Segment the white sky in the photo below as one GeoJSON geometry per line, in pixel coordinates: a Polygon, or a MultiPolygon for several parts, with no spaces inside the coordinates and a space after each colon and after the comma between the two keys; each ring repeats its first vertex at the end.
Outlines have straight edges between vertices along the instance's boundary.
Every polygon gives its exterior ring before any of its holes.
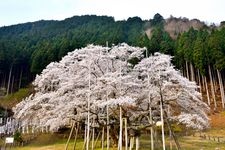
{"type": "Polygon", "coordinates": [[[121,20],[126,19],[129,17],[138,16],[144,19],[148,19],[153,18],[154,14],[159,13],[165,18],[167,18],[171,15],[178,17],[186,17],[190,19],[196,18],[209,23],[213,22],[217,24],[225,20],[225,0],[0,0],[0,26],[29,22],[40,20],[42,19],[47,20],[62,20],[66,18],[71,17],[75,15],[84,15],[89,14],[104,15],[113,16],[117,20],[121,20]]]}

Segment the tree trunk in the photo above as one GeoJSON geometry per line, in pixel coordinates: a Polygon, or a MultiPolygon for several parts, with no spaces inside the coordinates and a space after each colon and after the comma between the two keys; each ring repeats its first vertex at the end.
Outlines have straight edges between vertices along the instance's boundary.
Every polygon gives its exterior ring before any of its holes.
{"type": "Polygon", "coordinates": [[[190,80],[189,74],[188,63],[186,60],[186,74],[187,76],[186,77],[190,80]]]}
{"type": "Polygon", "coordinates": [[[208,88],[207,84],[207,80],[205,76],[204,78],[205,86],[207,97],[208,102],[208,106],[210,106],[210,100],[208,88]]]}
{"type": "MultiPolygon", "coordinates": [[[[224,80],[225,76],[225,70],[221,70],[221,77],[224,82],[224,80]]],[[[223,81],[223,85],[224,83],[223,81]]]]}
{"type": "Polygon", "coordinates": [[[1,77],[1,82],[0,86],[3,87],[4,87],[4,83],[3,85],[4,81],[4,72],[1,77]]]}
{"type": "Polygon", "coordinates": [[[224,92],[223,81],[222,80],[220,71],[217,69],[217,73],[219,82],[220,90],[221,95],[222,107],[224,110],[224,105],[225,99],[224,92]]]}
{"type": "Polygon", "coordinates": [[[10,68],[8,80],[7,88],[6,97],[9,93],[10,87],[11,77],[12,73],[13,65],[11,65],[10,68]]]}
{"type": "Polygon", "coordinates": [[[194,68],[191,62],[190,64],[191,76],[191,81],[195,81],[195,75],[194,68]]]}
{"type": "Polygon", "coordinates": [[[208,65],[209,73],[210,78],[211,92],[214,103],[214,108],[217,109],[217,105],[215,96],[214,85],[212,77],[212,74],[210,65],[208,65]]]}
{"type": "Polygon", "coordinates": [[[19,90],[21,88],[22,78],[23,72],[23,68],[21,67],[20,75],[18,88],[19,90]]]}
{"type": "Polygon", "coordinates": [[[202,91],[206,91],[205,86],[204,77],[205,76],[201,75],[202,83],[202,91]]]}
{"type": "Polygon", "coordinates": [[[198,83],[200,91],[201,94],[202,92],[202,87],[200,75],[199,68],[197,71],[198,81],[198,83]]]}
{"type": "Polygon", "coordinates": [[[14,79],[15,77],[13,75],[12,80],[10,92],[12,94],[13,93],[14,85],[14,79]]]}
{"type": "Polygon", "coordinates": [[[2,87],[3,81],[3,73],[2,76],[0,72],[0,87],[2,87]]]}
{"type": "Polygon", "coordinates": [[[184,67],[181,71],[182,76],[185,77],[184,69],[184,67]]]}

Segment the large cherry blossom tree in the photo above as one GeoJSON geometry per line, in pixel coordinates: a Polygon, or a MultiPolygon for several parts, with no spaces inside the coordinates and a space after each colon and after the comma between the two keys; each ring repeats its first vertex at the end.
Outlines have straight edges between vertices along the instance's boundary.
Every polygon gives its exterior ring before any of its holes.
{"type": "Polygon", "coordinates": [[[163,111],[169,119],[185,124],[189,127],[200,129],[208,127],[208,119],[206,114],[208,107],[202,100],[201,96],[197,89],[197,85],[193,82],[188,81],[186,78],[182,77],[179,71],[175,70],[171,62],[171,56],[158,53],[148,58],[144,58],[145,48],[132,47],[125,44],[121,44],[110,48],[106,47],[90,45],[86,47],[69,53],[59,62],[53,62],[44,69],[41,74],[37,76],[33,84],[35,87],[35,93],[26,98],[13,109],[15,118],[21,121],[21,125],[25,126],[29,125],[38,128],[48,127],[49,131],[56,131],[60,128],[68,125],[71,119],[82,122],[86,121],[88,117],[94,121],[97,127],[109,125],[119,126],[119,110],[122,109],[122,116],[128,120],[128,126],[132,127],[137,125],[148,126],[154,124],[150,120],[158,117],[160,110],[160,103],[163,103],[163,111]],[[150,111],[153,112],[149,115],[150,111]]]}

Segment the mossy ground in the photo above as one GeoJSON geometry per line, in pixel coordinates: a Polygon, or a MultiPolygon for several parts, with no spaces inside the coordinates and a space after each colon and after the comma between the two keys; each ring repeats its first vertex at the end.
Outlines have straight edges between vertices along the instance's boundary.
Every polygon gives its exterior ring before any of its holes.
{"type": "MultiPolygon", "coordinates": [[[[220,143],[216,137],[214,142],[213,136],[214,137],[220,136],[224,135],[225,131],[220,129],[212,129],[207,131],[199,133],[199,132],[194,135],[182,136],[177,136],[179,142],[182,150],[216,150],[214,149],[221,150],[225,150],[225,138],[220,138],[220,143]],[[209,140],[207,136],[204,140],[203,135],[210,135],[211,139],[209,140]]],[[[12,150],[60,150],[65,149],[66,144],[67,140],[67,136],[64,135],[64,136],[56,134],[41,134],[36,138],[23,146],[11,147],[12,150]]],[[[140,142],[140,150],[149,150],[150,148],[150,135],[143,134],[141,137],[140,142]]],[[[83,140],[82,138],[79,138],[76,145],[76,150],[82,150],[84,145],[83,140]]],[[[158,141],[155,141],[155,150],[161,150],[162,148],[162,143],[159,136],[158,141]]],[[[73,150],[74,138],[70,140],[68,150],[73,150]]],[[[95,146],[95,150],[101,150],[101,141],[99,140],[95,146]]],[[[166,140],[166,145],[167,149],[170,149],[170,140],[168,136],[168,134],[166,140]]],[[[175,144],[173,140],[172,143],[172,150],[176,150],[175,144]]],[[[117,150],[117,147],[111,147],[110,150],[117,150]]]]}

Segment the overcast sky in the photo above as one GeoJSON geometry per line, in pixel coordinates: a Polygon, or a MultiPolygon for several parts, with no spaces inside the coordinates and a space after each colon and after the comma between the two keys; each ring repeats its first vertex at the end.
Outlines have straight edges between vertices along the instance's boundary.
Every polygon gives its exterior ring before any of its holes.
{"type": "Polygon", "coordinates": [[[154,14],[159,13],[165,18],[167,18],[171,15],[178,17],[186,17],[190,19],[196,18],[209,23],[213,22],[217,24],[225,20],[225,0],[1,0],[0,5],[0,26],[29,22],[40,20],[42,19],[47,20],[62,20],[66,18],[71,17],[75,15],[84,15],[89,14],[104,15],[113,16],[117,20],[121,20],[126,19],[129,17],[138,16],[144,19],[148,19],[153,18],[154,14]]]}

